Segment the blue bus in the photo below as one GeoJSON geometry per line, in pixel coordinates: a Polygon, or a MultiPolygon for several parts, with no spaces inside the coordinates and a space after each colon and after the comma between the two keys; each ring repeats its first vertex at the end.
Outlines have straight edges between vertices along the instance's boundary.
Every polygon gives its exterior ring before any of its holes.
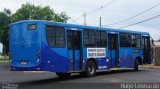
{"type": "Polygon", "coordinates": [[[40,20],[26,20],[18,22],[10,24],[9,41],[9,45],[10,67],[11,71],[49,71],[54,72],[60,77],[69,77],[71,73],[80,73],[81,75],[85,75],[89,77],[95,76],[97,71],[111,70],[132,69],[138,72],[138,65],[146,64],[150,64],[152,60],[151,59],[151,53],[150,36],[148,32],[143,32],[124,30],[108,28],[104,28],[89,26],[71,24],[55,22],[40,20]]]}

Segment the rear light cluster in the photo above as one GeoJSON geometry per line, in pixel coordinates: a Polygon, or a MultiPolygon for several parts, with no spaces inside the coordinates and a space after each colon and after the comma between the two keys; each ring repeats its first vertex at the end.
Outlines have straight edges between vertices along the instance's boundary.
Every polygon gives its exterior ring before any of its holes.
{"type": "Polygon", "coordinates": [[[37,54],[37,58],[40,59],[40,51],[38,51],[37,54]]]}
{"type": "Polygon", "coordinates": [[[38,50],[37,55],[37,62],[40,62],[40,56],[41,58],[40,54],[41,54],[40,50],[38,50]]]}

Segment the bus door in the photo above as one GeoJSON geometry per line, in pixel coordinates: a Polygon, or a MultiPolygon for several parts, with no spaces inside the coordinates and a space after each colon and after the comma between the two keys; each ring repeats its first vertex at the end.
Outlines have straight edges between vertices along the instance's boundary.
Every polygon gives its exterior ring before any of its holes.
{"type": "Polygon", "coordinates": [[[113,67],[118,67],[119,63],[119,52],[118,39],[118,34],[108,34],[108,48],[110,61],[110,65],[111,69],[113,67]]]}
{"type": "Polygon", "coordinates": [[[82,68],[82,47],[81,43],[82,45],[81,39],[82,41],[81,31],[68,30],[67,33],[67,39],[68,37],[67,42],[68,50],[67,48],[68,52],[67,51],[68,55],[68,66],[70,71],[72,71],[81,70],[82,68]]]}
{"type": "Polygon", "coordinates": [[[150,37],[144,36],[142,36],[142,42],[143,56],[143,63],[146,64],[150,64],[151,63],[150,50],[151,52],[150,41],[150,37]]]}

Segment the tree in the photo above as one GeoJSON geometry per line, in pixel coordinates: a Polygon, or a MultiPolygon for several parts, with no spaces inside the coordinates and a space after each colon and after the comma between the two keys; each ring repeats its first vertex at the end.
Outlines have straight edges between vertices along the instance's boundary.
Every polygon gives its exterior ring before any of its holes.
{"type": "Polygon", "coordinates": [[[46,20],[50,21],[63,22],[67,22],[67,21],[69,18],[66,14],[65,12],[61,12],[59,15],[59,13],[55,13],[55,11],[48,6],[43,7],[41,6],[35,6],[34,4],[26,3],[27,4],[22,4],[21,8],[20,8],[15,12],[17,13],[12,14],[10,10],[9,9],[5,9],[1,12],[0,13],[0,40],[3,44],[4,46],[4,50],[5,54],[8,53],[9,45],[9,24],[15,22],[23,20],[46,20]]]}
{"type": "Polygon", "coordinates": [[[43,7],[41,6],[35,6],[34,4],[26,3],[28,4],[23,4],[20,9],[17,10],[15,14],[12,15],[12,17],[11,21],[14,22],[22,20],[32,20],[30,19],[37,20],[46,20],[50,21],[63,22],[68,22],[66,21],[70,18],[65,14],[67,13],[63,12],[59,14],[54,12],[55,11],[48,6],[43,7]]]}
{"type": "Polygon", "coordinates": [[[4,47],[3,49],[5,53],[8,52],[9,47],[7,46],[9,45],[8,40],[9,42],[8,35],[9,37],[8,29],[9,29],[8,25],[10,22],[11,11],[10,10],[5,8],[2,13],[1,11],[0,14],[0,41],[3,43],[4,47]]]}

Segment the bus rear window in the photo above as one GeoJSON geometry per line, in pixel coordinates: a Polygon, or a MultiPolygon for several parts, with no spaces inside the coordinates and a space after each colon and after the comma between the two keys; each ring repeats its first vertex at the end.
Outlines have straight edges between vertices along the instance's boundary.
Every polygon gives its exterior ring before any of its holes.
{"type": "Polygon", "coordinates": [[[37,25],[35,24],[29,24],[28,26],[28,30],[36,30],[37,29],[37,25]]]}
{"type": "Polygon", "coordinates": [[[46,26],[46,36],[49,47],[65,47],[65,32],[63,27],[53,26],[48,26],[50,25],[46,26]]]}

